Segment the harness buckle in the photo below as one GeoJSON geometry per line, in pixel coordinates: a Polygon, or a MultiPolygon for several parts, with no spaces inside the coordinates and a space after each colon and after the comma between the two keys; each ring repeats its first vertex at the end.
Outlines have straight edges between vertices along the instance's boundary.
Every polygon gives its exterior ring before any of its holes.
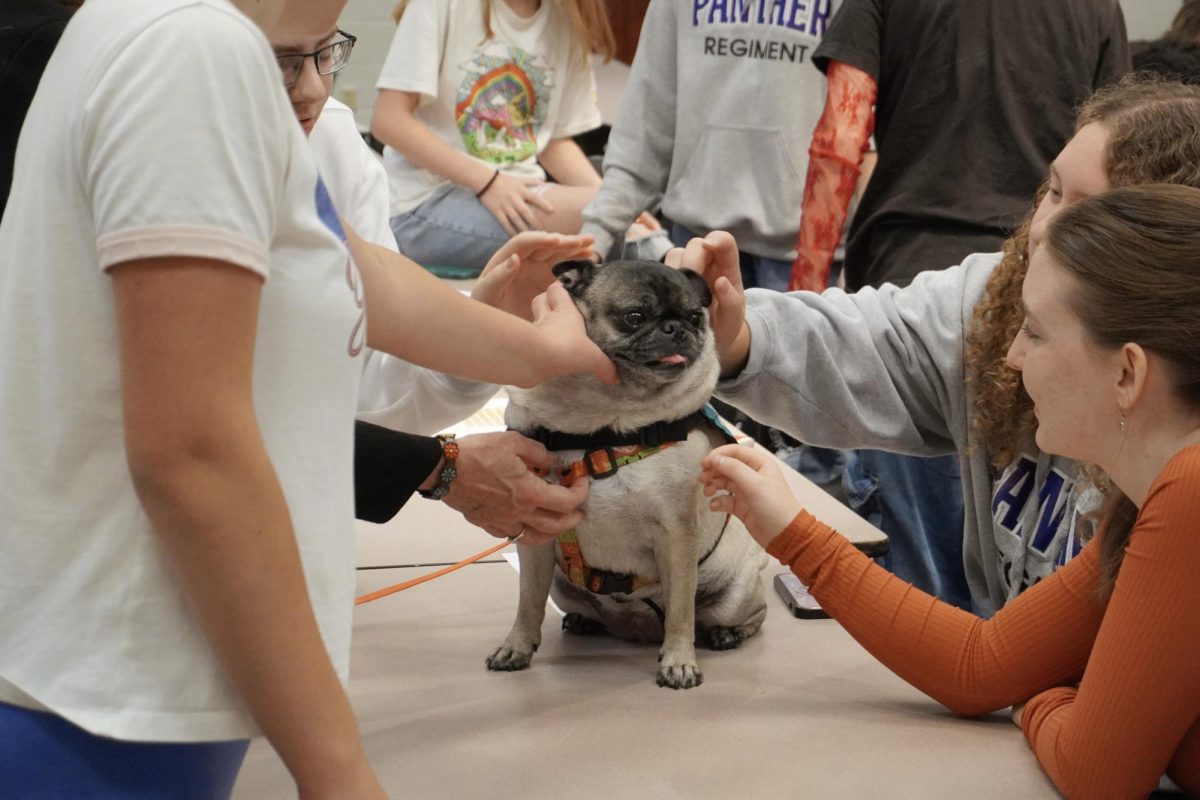
{"type": "Polygon", "coordinates": [[[595,594],[632,593],[635,588],[635,576],[629,574],[617,573],[606,570],[588,568],[585,584],[586,588],[595,594]]]}
{"type": "Polygon", "coordinates": [[[590,449],[584,453],[583,461],[588,475],[595,479],[601,479],[610,477],[616,473],[619,467],[616,455],[612,447],[606,447],[590,449]]]}

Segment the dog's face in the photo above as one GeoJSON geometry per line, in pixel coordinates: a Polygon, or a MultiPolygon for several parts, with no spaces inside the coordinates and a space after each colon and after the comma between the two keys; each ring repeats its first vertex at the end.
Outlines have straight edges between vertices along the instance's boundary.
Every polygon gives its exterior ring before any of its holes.
{"type": "Polygon", "coordinates": [[[712,338],[706,310],[711,303],[711,292],[701,276],[690,270],[677,270],[653,261],[616,261],[602,266],[582,260],[563,262],[555,266],[554,273],[572,296],[585,320],[589,336],[617,366],[622,384],[634,388],[651,388],[675,382],[695,366],[712,338]]]}

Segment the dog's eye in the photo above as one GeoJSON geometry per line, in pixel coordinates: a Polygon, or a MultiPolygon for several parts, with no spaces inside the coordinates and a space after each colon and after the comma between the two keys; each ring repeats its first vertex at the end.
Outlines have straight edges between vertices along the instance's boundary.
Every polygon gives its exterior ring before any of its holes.
{"type": "Polygon", "coordinates": [[[688,318],[689,323],[693,326],[698,327],[703,323],[703,312],[697,311],[691,313],[688,318]]]}
{"type": "Polygon", "coordinates": [[[640,311],[635,310],[627,312],[623,315],[623,321],[628,325],[632,327],[637,327],[645,323],[646,318],[644,313],[640,311]]]}

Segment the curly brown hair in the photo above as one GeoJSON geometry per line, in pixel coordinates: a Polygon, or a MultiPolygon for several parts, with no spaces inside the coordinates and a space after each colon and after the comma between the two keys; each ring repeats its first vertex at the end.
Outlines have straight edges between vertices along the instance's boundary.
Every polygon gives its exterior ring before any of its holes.
{"type": "MultiPolygon", "coordinates": [[[[585,52],[598,54],[610,61],[616,55],[616,43],[607,12],[607,8],[603,0],[565,0],[562,4],[568,13],[574,33],[585,52]]],[[[485,38],[492,37],[491,18],[491,0],[481,0],[481,11],[483,15],[485,38]]],[[[393,20],[398,24],[411,0],[399,0],[391,13],[393,20]]]]}
{"type": "MultiPolygon", "coordinates": [[[[1200,87],[1186,86],[1151,74],[1130,75],[1113,86],[1100,90],[1081,106],[1076,119],[1076,131],[1093,122],[1105,127],[1109,135],[1106,148],[1109,180],[1112,187],[1154,183],[1170,183],[1200,187],[1200,87]]],[[[1022,322],[1021,288],[1028,265],[1028,238],[1033,209],[1024,222],[1003,247],[1003,258],[991,276],[984,296],[975,308],[965,347],[966,376],[975,387],[973,429],[995,468],[1004,468],[1015,461],[1021,444],[1030,440],[1036,429],[1031,403],[1018,374],[1007,365],[1005,356],[1022,322]]],[[[1042,185],[1033,208],[1040,202],[1047,188],[1042,185]]]]}

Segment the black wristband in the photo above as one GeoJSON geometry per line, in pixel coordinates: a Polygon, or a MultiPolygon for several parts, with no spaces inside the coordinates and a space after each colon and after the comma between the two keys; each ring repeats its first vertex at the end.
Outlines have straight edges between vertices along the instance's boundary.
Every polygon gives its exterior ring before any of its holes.
{"type": "Polygon", "coordinates": [[[477,191],[475,195],[477,199],[482,197],[494,183],[500,174],[500,170],[496,169],[490,178],[479,191],[477,191]]]}

